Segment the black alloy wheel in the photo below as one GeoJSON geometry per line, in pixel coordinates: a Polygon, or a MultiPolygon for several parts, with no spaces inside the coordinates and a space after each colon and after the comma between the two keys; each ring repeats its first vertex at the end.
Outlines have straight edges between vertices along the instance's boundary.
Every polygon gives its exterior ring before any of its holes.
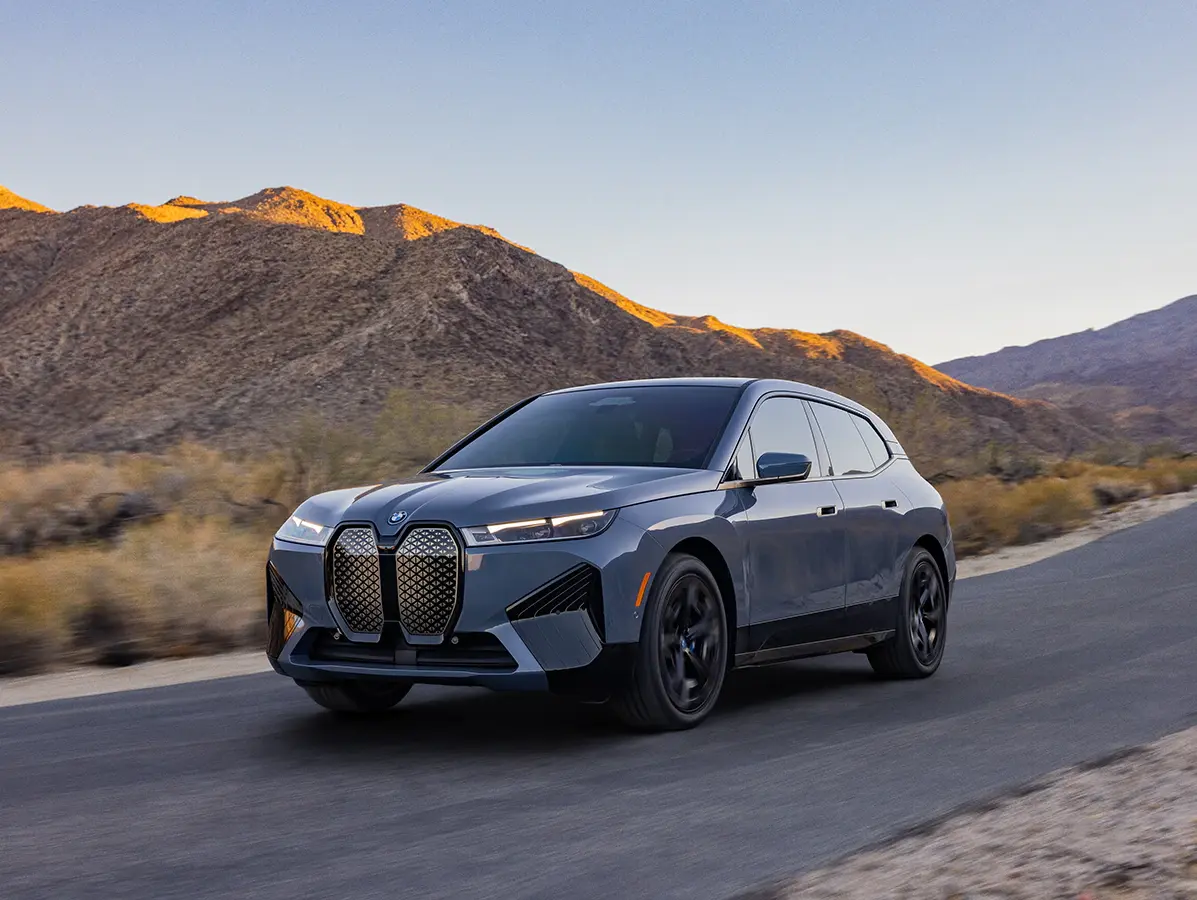
{"type": "Polygon", "coordinates": [[[694,556],[672,553],[653,576],[651,589],[645,601],[640,637],[627,681],[612,698],[611,708],[627,724],[644,732],[689,729],[705,719],[717,703],[728,668],[729,652],[727,617],[719,587],[707,566],[694,556]]]}
{"type": "Polygon", "coordinates": [[[917,546],[911,552],[903,580],[895,631],[892,637],[867,651],[869,661],[876,674],[891,678],[920,678],[929,676],[937,670],[943,658],[947,629],[948,596],[942,571],[935,559],[925,548],[917,546]]]}
{"type": "Polygon", "coordinates": [[[711,692],[721,680],[715,677],[714,667],[725,666],[726,637],[724,633],[722,604],[703,579],[696,574],[686,574],[674,583],[664,604],[659,642],[665,690],[672,704],[682,713],[690,713],[701,708],[709,701],[711,692]]]}
{"type": "Polygon", "coordinates": [[[912,602],[909,609],[909,625],[912,648],[917,659],[924,666],[934,665],[938,657],[942,623],[944,616],[945,598],[938,566],[930,559],[921,559],[912,573],[912,602]]]}

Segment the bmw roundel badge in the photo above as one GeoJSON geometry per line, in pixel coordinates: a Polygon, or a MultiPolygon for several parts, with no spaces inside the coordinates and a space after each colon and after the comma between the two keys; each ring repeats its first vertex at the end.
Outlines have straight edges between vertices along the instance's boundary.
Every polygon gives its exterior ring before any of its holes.
{"type": "Polygon", "coordinates": [[[400,523],[407,517],[407,513],[402,510],[397,510],[391,514],[388,520],[390,524],[395,525],[400,523]]]}

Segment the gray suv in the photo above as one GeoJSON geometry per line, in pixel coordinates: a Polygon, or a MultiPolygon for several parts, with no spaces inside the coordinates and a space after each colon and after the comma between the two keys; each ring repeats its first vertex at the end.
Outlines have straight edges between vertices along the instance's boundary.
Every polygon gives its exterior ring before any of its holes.
{"type": "Polygon", "coordinates": [[[917,473],[894,434],[876,415],[849,399],[808,385],[774,380],[709,378],[645,380],[580,387],[541,394],[513,406],[462,439],[413,478],[319,494],[305,501],[274,536],[267,569],[268,656],[276,671],[293,679],[322,707],[356,714],[390,709],[418,682],[551,691],[609,704],[627,723],[649,731],[694,727],[713,710],[729,669],[829,653],[857,651],[884,677],[920,678],[933,674],[942,660],[956,562],[948,519],[939,493],[917,473]]]}

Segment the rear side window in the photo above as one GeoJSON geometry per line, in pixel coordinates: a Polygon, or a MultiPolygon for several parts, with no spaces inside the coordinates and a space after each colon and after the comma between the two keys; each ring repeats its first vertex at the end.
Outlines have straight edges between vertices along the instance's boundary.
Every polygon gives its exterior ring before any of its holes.
{"type": "Polygon", "coordinates": [[[764,453],[779,452],[805,455],[811,460],[813,468],[817,470],[818,460],[814,435],[801,400],[788,397],[773,397],[765,400],[756,411],[750,429],[753,453],[758,460],[764,453]]]}
{"type": "Polygon", "coordinates": [[[849,414],[852,420],[865,443],[875,467],[879,467],[889,460],[890,454],[887,444],[874,427],[866,418],[857,415],[849,414]]]}
{"type": "Polygon", "coordinates": [[[863,437],[853,421],[856,417],[844,410],[812,401],[811,406],[823,436],[830,458],[830,470],[826,474],[839,476],[870,473],[877,467],[863,437]]]}

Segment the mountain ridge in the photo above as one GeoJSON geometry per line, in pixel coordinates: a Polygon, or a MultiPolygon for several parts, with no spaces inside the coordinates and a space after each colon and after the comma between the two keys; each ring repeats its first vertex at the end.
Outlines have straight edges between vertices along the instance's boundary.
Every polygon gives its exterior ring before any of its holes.
{"type": "Polygon", "coordinates": [[[1155,310],[1140,313],[1106,326],[1003,349],[994,353],[960,358],[939,364],[936,368],[954,377],[992,389],[1110,416],[1126,435],[1141,442],[1173,438],[1190,445],[1197,445],[1197,295],[1188,295],[1155,310]]]}
{"type": "Polygon", "coordinates": [[[405,205],[354,207],[288,187],[266,189],[241,200],[213,203],[182,195],[163,204],[90,207],[46,215],[15,208],[0,210],[0,388],[13,401],[0,408],[0,425],[11,437],[11,451],[61,452],[154,448],[187,438],[239,446],[270,445],[300,412],[316,409],[347,423],[370,415],[391,387],[406,387],[432,400],[486,411],[532,392],[570,384],[638,377],[705,374],[792,378],[839,390],[886,415],[933,467],[954,471],[995,443],[1024,453],[1067,454],[1101,439],[1100,423],[1080,421],[1040,401],[1013,398],[963,384],[865,337],[841,330],[820,335],[789,329],[743,329],[709,316],[682,316],[651,309],[586,276],[537,255],[486,226],[469,226],[405,205]]]}

